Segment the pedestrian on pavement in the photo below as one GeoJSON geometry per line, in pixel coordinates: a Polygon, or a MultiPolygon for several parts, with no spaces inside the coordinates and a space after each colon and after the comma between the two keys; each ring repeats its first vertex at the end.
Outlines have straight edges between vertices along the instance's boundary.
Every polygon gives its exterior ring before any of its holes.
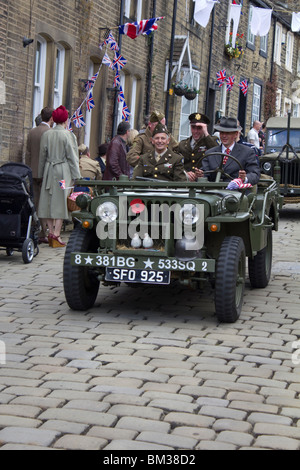
{"type": "MultiPolygon", "coordinates": [[[[131,148],[127,155],[127,161],[133,168],[138,164],[140,156],[146,153],[150,150],[152,151],[154,148],[152,142],[152,138],[153,132],[159,122],[163,125],[167,124],[166,123],[165,116],[162,112],[156,110],[151,113],[148,124],[144,133],[139,133],[135,139],[131,148]]],[[[172,151],[178,147],[178,143],[170,133],[170,138],[169,147],[172,151]]]]}
{"type": "Polygon", "coordinates": [[[174,152],[169,149],[170,136],[167,127],[160,123],[159,123],[154,130],[151,138],[153,146],[153,150],[150,149],[146,154],[142,155],[139,159],[138,165],[134,168],[133,179],[140,177],[144,177],[167,181],[187,181],[187,177],[184,168],[182,155],[174,152]]]}
{"type": "MultiPolygon", "coordinates": [[[[258,181],[260,177],[260,169],[256,159],[255,151],[251,148],[242,144],[236,143],[236,140],[242,128],[238,124],[237,118],[232,117],[222,117],[219,123],[214,128],[220,132],[221,145],[212,148],[205,152],[205,155],[209,158],[204,158],[202,162],[202,167],[201,176],[205,176],[205,171],[214,170],[220,166],[220,155],[209,155],[213,153],[223,153],[228,155],[223,158],[223,168],[227,175],[222,175],[221,178],[224,181],[230,181],[232,179],[240,178],[243,183],[248,183],[254,186],[258,181]],[[235,157],[240,163],[243,169],[241,170],[237,162],[230,158],[229,155],[235,157]]],[[[213,173],[207,174],[209,180],[214,180],[215,174],[213,173]]]]}
{"type": "Polygon", "coordinates": [[[205,151],[217,145],[217,138],[210,136],[207,127],[210,122],[209,118],[206,115],[199,113],[192,113],[189,117],[191,133],[190,137],[180,142],[178,147],[178,151],[184,158],[184,168],[190,181],[196,181],[198,177],[198,170],[201,166],[199,159],[204,156],[205,151]]]}
{"type": "Polygon", "coordinates": [[[98,148],[98,156],[96,157],[96,161],[98,161],[102,173],[102,177],[105,171],[106,165],[106,155],[109,144],[107,143],[102,143],[104,144],[100,144],[98,148]]]}
{"type": "MultiPolygon", "coordinates": [[[[30,167],[32,171],[33,183],[33,194],[36,211],[38,211],[40,196],[42,182],[41,178],[38,178],[39,159],[40,149],[40,144],[41,138],[45,131],[49,131],[53,126],[53,119],[52,114],[54,109],[50,107],[44,107],[41,112],[41,123],[36,127],[30,130],[28,134],[27,142],[25,159],[25,163],[30,167]]],[[[39,243],[48,243],[47,232],[47,225],[45,219],[40,219],[41,227],[42,227],[39,236],[39,243]]]]}
{"type": "Polygon", "coordinates": [[[253,122],[253,125],[247,135],[247,141],[252,144],[256,146],[254,147],[260,148],[259,132],[262,126],[262,123],[259,121],[257,120],[253,122]]]}
{"type": "Polygon", "coordinates": [[[113,138],[108,147],[106,157],[106,168],[103,176],[103,180],[110,180],[114,179],[114,178],[118,180],[121,175],[126,175],[130,178],[130,166],[126,160],[126,156],[128,149],[127,143],[129,135],[130,128],[130,124],[126,121],[122,121],[118,126],[117,131],[117,135],[113,138]]]}
{"type": "Polygon", "coordinates": [[[64,106],[59,106],[53,113],[53,120],[58,125],[50,132],[44,133],[41,139],[40,158],[38,176],[43,179],[41,193],[38,215],[41,219],[46,219],[49,230],[48,238],[50,247],[60,247],[65,246],[60,237],[63,220],[68,219],[67,198],[74,180],[81,177],[79,166],[79,160],[78,149],[75,138],[67,128],[68,124],[68,112],[64,106]]]}

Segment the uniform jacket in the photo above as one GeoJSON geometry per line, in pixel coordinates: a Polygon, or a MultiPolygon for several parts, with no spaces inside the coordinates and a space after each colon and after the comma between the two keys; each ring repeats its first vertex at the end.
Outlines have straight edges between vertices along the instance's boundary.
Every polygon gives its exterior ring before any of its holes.
{"type": "Polygon", "coordinates": [[[160,180],[169,181],[187,181],[186,175],[184,171],[183,160],[182,156],[173,152],[168,149],[166,153],[162,156],[158,162],[156,162],[154,150],[148,152],[140,157],[138,164],[134,169],[133,178],[134,179],[138,176],[142,177],[153,178],[160,180]]]}
{"type": "MultiPolygon", "coordinates": [[[[246,171],[247,176],[249,184],[255,185],[258,181],[260,177],[260,169],[256,157],[254,150],[251,148],[242,144],[235,143],[235,144],[231,152],[232,156],[238,159],[242,166],[242,169],[246,171]]],[[[233,178],[238,178],[240,168],[238,164],[232,159],[228,158],[223,170],[233,178]]],[[[204,171],[214,169],[220,165],[221,156],[210,156],[212,157],[205,158],[202,162],[202,168],[204,171]]],[[[217,146],[207,151],[205,154],[208,155],[211,153],[222,152],[222,146],[217,146]]],[[[209,179],[214,181],[216,173],[212,173],[207,175],[209,179]]],[[[220,178],[224,181],[230,181],[230,179],[225,176],[220,178]]]]}
{"type": "MultiPolygon", "coordinates": [[[[154,147],[151,141],[152,136],[151,132],[148,127],[147,127],[144,133],[139,135],[134,139],[132,147],[127,155],[127,161],[132,167],[136,166],[139,160],[140,156],[154,150],[154,147]]],[[[178,142],[172,137],[174,136],[170,135],[170,142],[168,148],[173,151],[176,149],[177,152],[178,142]]]]}
{"type": "Polygon", "coordinates": [[[209,135],[198,140],[193,149],[191,146],[192,136],[184,140],[179,143],[178,150],[179,153],[184,156],[184,166],[185,170],[189,172],[201,167],[201,163],[199,161],[202,156],[204,156],[206,150],[216,146],[217,142],[216,143],[216,138],[209,135]]]}
{"type": "Polygon", "coordinates": [[[27,142],[26,150],[25,163],[31,168],[33,179],[38,178],[39,157],[40,149],[40,144],[41,138],[44,132],[51,130],[49,126],[45,123],[41,123],[36,127],[30,130],[28,135],[27,142]]]}
{"type": "Polygon", "coordinates": [[[79,159],[77,141],[75,136],[61,125],[57,125],[51,132],[44,133],[41,139],[39,169],[38,176],[43,178],[38,214],[39,218],[62,219],[68,219],[67,200],[70,190],[63,190],[60,186],[60,181],[64,180],[66,188],[72,186],[73,180],[81,178],[79,167],[79,159]]]}
{"type": "Polygon", "coordinates": [[[99,163],[95,160],[86,155],[82,155],[80,158],[79,162],[80,172],[82,177],[84,178],[88,178],[91,180],[102,180],[102,173],[100,169],[99,163]]]}
{"type": "Polygon", "coordinates": [[[126,142],[118,135],[113,138],[108,147],[106,155],[106,168],[103,175],[103,180],[111,180],[114,178],[119,179],[120,175],[126,175],[130,178],[130,167],[126,160],[126,156],[127,150],[126,142]]]}

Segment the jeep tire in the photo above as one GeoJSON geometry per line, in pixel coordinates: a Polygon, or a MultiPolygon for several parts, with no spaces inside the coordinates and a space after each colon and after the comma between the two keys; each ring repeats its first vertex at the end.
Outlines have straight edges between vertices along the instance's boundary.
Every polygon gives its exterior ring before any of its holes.
{"type": "Polygon", "coordinates": [[[246,262],[245,247],[242,238],[235,236],[229,236],[224,238],[222,243],[217,262],[216,269],[215,294],[215,302],[216,314],[219,321],[225,323],[234,323],[239,317],[242,309],[245,284],[245,270],[246,262]]]}
{"type": "Polygon", "coordinates": [[[95,253],[98,245],[98,241],[94,232],[82,229],[79,225],[74,228],[71,234],[67,245],[64,259],[63,276],[64,290],[66,299],[69,306],[72,310],[86,310],[93,307],[98,294],[99,284],[96,273],[94,273],[91,267],[75,266],[71,265],[70,256],[72,252],[95,253]]]}
{"type": "Polygon", "coordinates": [[[248,267],[249,277],[252,288],[265,288],[268,284],[271,276],[272,260],[272,229],[268,227],[267,238],[267,243],[266,247],[259,251],[252,259],[250,257],[248,260],[248,267]]]}

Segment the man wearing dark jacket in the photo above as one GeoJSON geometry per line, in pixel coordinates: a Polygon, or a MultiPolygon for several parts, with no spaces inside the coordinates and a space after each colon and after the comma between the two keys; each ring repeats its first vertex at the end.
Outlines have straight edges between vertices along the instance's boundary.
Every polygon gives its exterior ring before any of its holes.
{"type": "Polygon", "coordinates": [[[129,122],[122,121],[118,126],[117,131],[117,135],[113,138],[108,147],[106,157],[106,168],[103,176],[103,180],[119,179],[120,175],[126,175],[130,178],[130,165],[127,163],[126,156],[128,150],[127,145],[127,141],[129,136],[130,126],[129,122]]]}

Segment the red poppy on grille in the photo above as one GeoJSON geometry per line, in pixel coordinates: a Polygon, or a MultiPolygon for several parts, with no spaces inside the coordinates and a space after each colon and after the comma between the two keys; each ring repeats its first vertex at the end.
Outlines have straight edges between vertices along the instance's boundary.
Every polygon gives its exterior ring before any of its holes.
{"type": "Polygon", "coordinates": [[[139,199],[135,199],[130,202],[130,206],[133,213],[136,214],[142,213],[144,211],[145,207],[144,203],[139,199]]]}

